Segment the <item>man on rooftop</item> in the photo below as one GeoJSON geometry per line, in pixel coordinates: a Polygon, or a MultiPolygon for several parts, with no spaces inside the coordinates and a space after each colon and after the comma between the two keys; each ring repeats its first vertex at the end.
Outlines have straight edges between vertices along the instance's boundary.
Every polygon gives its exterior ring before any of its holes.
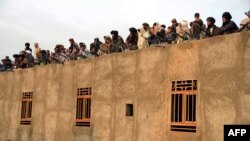
{"type": "Polygon", "coordinates": [[[219,34],[228,34],[233,33],[237,31],[238,31],[239,28],[238,27],[235,22],[231,20],[232,18],[231,14],[228,12],[224,12],[222,16],[222,20],[223,22],[222,27],[219,28],[218,33],[219,34]]]}
{"type": "Polygon", "coordinates": [[[248,18],[244,18],[242,21],[241,19],[240,27],[239,31],[245,31],[250,30],[250,9],[247,13],[246,11],[245,14],[247,17],[248,18]]]}
{"type": "Polygon", "coordinates": [[[112,47],[110,49],[110,53],[118,52],[122,52],[124,49],[124,44],[125,46],[123,38],[119,35],[118,31],[114,30],[113,29],[110,33],[112,37],[111,44],[112,47]]]}
{"type": "Polygon", "coordinates": [[[69,49],[73,50],[73,48],[79,49],[79,47],[77,43],[75,42],[73,38],[71,38],[69,39],[70,45],[69,49]]]}
{"type": "Polygon", "coordinates": [[[200,14],[199,13],[195,13],[194,16],[195,20],[194,21],[190,23],[192,34],[195,39],[200,39],[200,35],[202,30],[203,24],[203,22],[200,18],[200,14]]]}
{"type": "Polygon", "coordinates": [[[218,33],[218,28],[215,24],[215,20],[216,21],[213,17],[208,17],[207,20],[207,27],[205,31],[206,35],[206,37],[212,37],[217,35],[218,33]]]}

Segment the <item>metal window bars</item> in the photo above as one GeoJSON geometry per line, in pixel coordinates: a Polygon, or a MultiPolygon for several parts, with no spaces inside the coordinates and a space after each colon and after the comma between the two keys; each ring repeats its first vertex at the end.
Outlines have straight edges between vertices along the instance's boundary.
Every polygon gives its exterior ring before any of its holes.
{"type": "Polygon", "coordinates": [[[77,98],[76,115],[76,126],[90,126],[91,109],[91,87],[87,87],[89,88],[78,88],[77,91],[77,98]]]}
{"type": "Polygon", "coordinates": [[[20,124],[23,125],[29,125],[31,124],[32,108],[32,102],[33,92],[26,92],[22,93],[22,99],[21,114],[21,119],[20,124]]]}
{"type": "Polygon", "coordinates": [[[197,88],[197,80],[184,80],[182,81],[172,81],[172,85],[171,102],[171,131],[191,132],[196,132],[196,117],[197,97],[197,93],[198,95],[197,88]]]}

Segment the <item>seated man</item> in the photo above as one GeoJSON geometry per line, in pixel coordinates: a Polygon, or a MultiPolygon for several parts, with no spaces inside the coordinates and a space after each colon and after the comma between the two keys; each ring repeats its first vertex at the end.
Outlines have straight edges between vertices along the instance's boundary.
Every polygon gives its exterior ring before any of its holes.
{"type": "Polygon", "coordinates": [[[165,41],[170,44],[177,39],[175,38],[177,37],[175,32],[174,31],[173,27],[171,26],[170,25],[167,29],[165,37],[165,41]]]}
{"type": "Polygon", "coordinates": [[[124,44],[125,46],[123,38],[118,34],[118,31],[112,30],[111,33],[112,37],[111,44],[112,45],[110,49],[110,53],[118,52],[122,52],[124,49],[124,44]]]}
{"type": "Polygon", "coordinates": [[[250,9],[247,13],[246,11],[245,13],[247,17],[248,18],[245,18],[241,21],[240,26],[241,26],[239,30],[240,31],[245,31],[250,30],[250,9]]]}
{"type": "Polygon", "coordinates": [[[42,50],[40,51],[38,56],[39,56],[38,60],[38,64],[41,65],[46,65],[48,61],[47,58],[47,54],[45,50],[42,50]]]}
{"type": "Polygon", "coordinates": [[[13,55],[14,61],[13,68],[15,69],[22,68],[21,65],[22,58],[21,58],[19,54],[15,54],[13,55]]]}
{"type": "Polygon", "coordinates": [[[72,60],[70,61],[75,60],[77,60],[77,57],[80,49],[74,48],[73,49],[70,54],[69,53],[68,55],[66,51],[66,57],[67,55],[68,60],[72,60]]]}
{"type": "Polygon", "coordinates": [[[205,31],[206,35],[206,37],[212,37],[217,35],[218,34],[217,31],[218,33],[218,28],[215,24],[215,19],[212,17],[208,17],[207,20],[207,27],[205,31]]]}
{"type": "Polygon", "coordinates": [[[234,32],[238,31],[239,28],[238,27],[234,21],[231,21],[232,17],[230,13],[228,12],[224,12],[222,16],[222,20],[223,22],[222,27],[219,28],[218,33],[219,34],[221,35],[226,34],[234,33],[234,32]]]}
{"type": "Polygon", "coordinates": [[[28,59],[25,54],[27,53],[24,51],[23,51],[19,54],[20,68],[28,68],[28,59]]]}
{"type": "Polygon", "coordinates": [[[78,53],[77,57],[78,61],[80,59],[84,59],[89,58],[93,55],[92,54],[91,52],[87,50],[86,45],[84,42],[81,42],[79,43],[80,49],[78,53]]]}
{"type": "Polygon", "coordinates": [[[54,53],[51,54],[50,59],[49,59],[51,63],[65,63],[63,62],[67,60],[67,57],[65,53],[64,54],[65,50],[65,49],[63,45],[59,44],[57,44],[54,49],[54,53]]]}
{"type": "Polygon", "coordinates": [[[1,60],[3,64],[3,69],[6,70],[11,70],[12,68],[12,62],[9,58],[9,56],[6,56],[5,59],[3,59],[1,60]]]}
{"type": "Polygon", "coordinates": [[[129,30],[130,34],[128,36],[126,40],[126,46],[127,46],[129,50],[134,50],[138,49],[138,48],[137,44],[138,40],[137,30],[133,27],[129,28],[129,30]]]}
{"type": "Polygon", "coordinates": [[[24,57],[23,58],[23,68],[26,68],[33,67],[34,63],[35,63],[35,59],[33,55],[30,53],[33,53],[29,50],[25,50],[27,51],[23,51],[22,53],[24,57]]]}
{"type": "Polygon", "coordinates": [[[162,35],[158,32],[160,32],[161,27],[159,23],[157,22],[155,22],[151,28],[150,31],[150,36],[148,37],[148,41],[149,45],[153,45],[158,44],[161,42],[161,39],[159,35],[162,35]]]}
{"type": "Polygon", "coordinates": [[[160,41],[161,42],[165,42],[166,30],[166,26],[164,24],[160,26],[160,29],[158,33],[157,32],[157,37],[160,41]]]}
{"type": "Polygon", "coordinates": [[[100,42],[98,37],[95,38],[93,44],[92,42],[90,46],[90,50],[92,54],[92,55],[97,56],[98,56],[98,51],[99,53],[100,45],[102,44],[101,40],[100,42]]]}
{"type": "Polygon", "coordinates": [[[177,39],[177,43],[180,43],[184,41],[185,40],[187,40],[191,38],[190,36],[190,32],[188,28],[188,22],[186,20],[182,20],[176,28],[176,35],[178,36],[177,39]]]}
{"type": "Polygon", "coordinates": [[[100,56],[110,54],[110,51],[109,53],[111,46],[111,40],[112,40],[110,36],[104,36],[104,38],[105,42],[102,44],[100,46],[99,54],[100,56]]]}

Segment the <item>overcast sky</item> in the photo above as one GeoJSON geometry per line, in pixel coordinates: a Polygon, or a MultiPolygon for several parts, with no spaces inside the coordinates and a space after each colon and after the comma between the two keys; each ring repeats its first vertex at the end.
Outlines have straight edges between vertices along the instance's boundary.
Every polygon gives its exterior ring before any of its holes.
{"type": "Polygon", "coordinates": [[[128,29],[131,27],[139,28],[143,22],[147,22],[151,25],[155,22],[159,22],[168,26],[171,24],[171,19],[176,17],[178,21],[185,19],[189,22],[194,20],[193,16],[195,12],[199,12],[204,22],[208,16],[213,16],[216,20],[216,25],[221,26],[221,16],[224,11],[229,11],[233,17],[233,20],[239,25],[241,19],[245,18],[244,12],[250,10],[250,0],[0,0],[0,59],[7,55],[11,56],[15,53],[17,53],[24,49],[24,42],[30,42],[33,48],[34,42],[38,42],[42,49],[46,49],[53,50],[56,44],[63,44],[67,49],[69,45],[68,39],[72,37],[78,42],[85,42],[89,49],[89,45],[95,37],[99,37],[102,42],[104,35],[109,35],[111,30],[118,30],[124,39],[129,34],[128,29]]]}

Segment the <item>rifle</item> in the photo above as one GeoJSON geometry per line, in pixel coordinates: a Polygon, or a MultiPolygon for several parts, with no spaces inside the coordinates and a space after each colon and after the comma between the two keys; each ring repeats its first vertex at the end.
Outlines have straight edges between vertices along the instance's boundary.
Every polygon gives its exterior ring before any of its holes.
{"type": "Polygon", "coordinates": [[[204,32],[208,37],[212,37],[212,35],[205,30],[199,25],[195,26],[198,27],[200,31],[204,32]]]}
{"type": "Polygon", "coordinates": [[[180,30],[182,31],[186,34],[192,38],[194,38],[194,36],[186,31],[182,29],[180,30]]]}
{"type": "Polygon", "coordinates": [[[212,35],[207,32],[207,31],[200,27],[201,31],[205,33],[208,37],[212,37],[212,35]]]}
{"type": "Polygon", "coordinates": [[[238,31],[239,32],[246,30],[248,30],[250,27],[250,21],[245,24],[243,25],[242,26],[238,31]],[[244,28],[248,27],[247,28],[247,29],[244,28]]]}
{"type": "Polygon", "coordinates": [[[185,37],[180,35],[180,34],[177,33],[175,34],[184,40],[189,40],[185,37]]]}
{"type": "Polygon", "coordinates": [[[141,35],[141,37],[142,37],[147,40],[149,39],[141,35]]]}
{"type": "Polygon", "coordinates": [[[204,32],[208,37],[212,37],[213,36],[201,27],[199,26],[196,27],[199,27],[200,31],[204,32]]]}

